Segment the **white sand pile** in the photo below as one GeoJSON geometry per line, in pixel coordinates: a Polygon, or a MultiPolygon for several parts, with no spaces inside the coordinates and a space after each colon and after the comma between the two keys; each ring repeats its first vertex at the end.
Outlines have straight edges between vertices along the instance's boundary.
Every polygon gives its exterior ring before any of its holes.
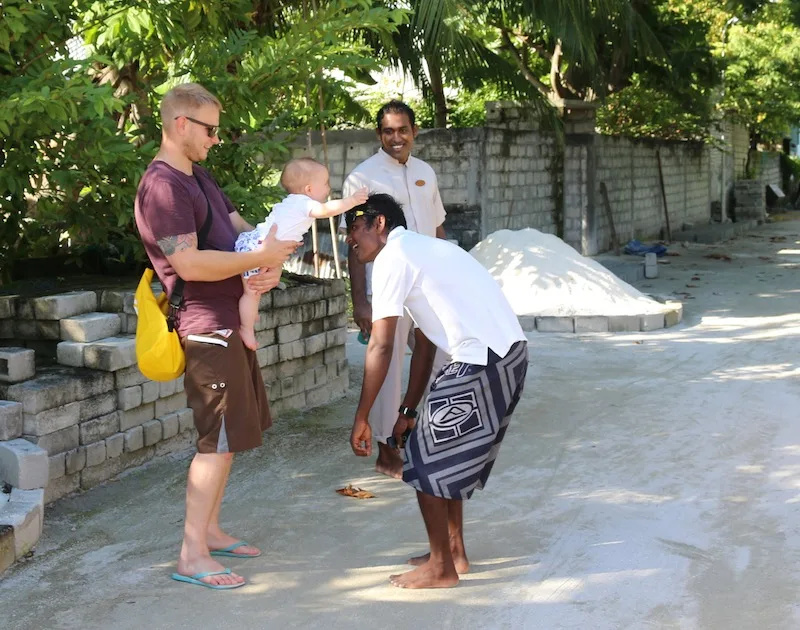
{"type": "Polygon", "coordinates": [[[609,315],[635,315],[662,312],[663,306],[620,279],[599,263],[581,255],[555,235],[547,234],[531,228],[516,231],[502,230],[493,233],[474,247],[470,252],[496,279],[517,315],[574,316],[609,315]]]}

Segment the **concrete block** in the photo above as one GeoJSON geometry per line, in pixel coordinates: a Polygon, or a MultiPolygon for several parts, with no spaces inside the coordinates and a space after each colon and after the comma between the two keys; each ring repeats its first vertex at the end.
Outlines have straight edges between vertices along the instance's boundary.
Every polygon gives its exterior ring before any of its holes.
{"type": "Polygon", "coordinates": [[[330,316],[335,315],[341,313],[345,313],[347,309],[347,297],[344,295],[339,295],[328,299],[327,315],[330,316]]]}
{"type": "Polygon", "coordinates": [[[34,315],[32,303],[30,299],[17,296],[19,298],[15,301],[16,319],[26,319],[30,320],[34,319],[34,315]]]}
{"type": "Polygon", "coordinates": [[[96,466],[102,463],[106,458],[106,445],[104,440],[93,443],[86,446],[86,466],[89,467],[96,466]]]}
{"type": "Polygon", "coordinates": [[[66,453],[60,453],[48,458],[48,484],[52,482],[53,480],[58,479],[64,476],[66,472],[66,453]]]}
{"type": "MultiPolygon", "coordinates": [[[[324,319],[317,319],[313,320],[303,321],[303,337],[313,336],[324,332],[324,319]]],[[[304,306],[310,306],[309,304],[304,306]]]]}
{"type": "Polygon", "coordinates": [[[78,401],[80,406],[80,421],[83,422],[109,414],[117,409],[117,397],[114,392],[108,392],[98,396],[94,396],[87,399],[78,401]]]}
{"type": "Polygon", "coordinates": [[[640,317],[635,315],[631,316],[625,315],[608,316],[609,332],[640,332],[640,317]]]}
{"type": "Polygon", "coordinates": [[[87,313],[97,310],[97,295],[91,291],[76,291],[55,295],[35,298],[31,300],[36,320],[63,320],[79,314],[87,313]]]}
{"type": "Polygon", "coordinates": [[[640,330],[644,332],[663,329],[665,326],[665,317],[664,313],[656,313],[654,314],[646,314],[640,316],[640,330]]]}
{"type": "Polygon", "coordinates": [[[308,356],[325,350],[328,346],[327,342],[328,336],[325,332],[308,337],[304,341],[304,355],[308,356]]]}
{"type": "Polygon", "coordinates": [[[12,440],[21,437],[23,430],[23,405],[17,402],[0,400],[0,441],[12,440]]]}
{"type": "Polygon", "coordinates": [[[259,311],[263,311],[271,309],[273,304],[272,293],[271,291],[261,295],[259,301],[259,311]]]}
{"type": "Polygon", "coordinates": [[[160,390],[160,383],[155,381],[147,381],[141,384],[142,400],[142,404],[145,404],[153,402],[159,398],[160,390]]]}
{"type": "Polygon", "coordinates": [[[665,318],[665,327],[669,327],[674,326],[678,324],[682,321],[682,309],[673,309],[665,312],[664,316],[665,318]]]}
{"type": "Polygon", "coordinates": [[[22,348],[0,348],[0,383],[17,383],[32,378],[35,373],[35,354],[33,350],[22,348]]]}
{"type": "Polygon", "coordinates": [[[522,315],[518,316],[518,320],[523,331],[532,332],[536,332],[536,316],[528,315],[522,315]]]}
{"type": "Polygon", "coordinates": [[[285,289],[287,290],[274,290],[269,293],[272,295],[272,308],[275,309],[282,308],[298,304],[296,296],[293,290],[285,289]]]}
{"type": "Polygon", "coordinates": [[[536,327],[537,331],[545,333],[572,333],[575,331],[574,326],[574,318],[570,317],[542,316],[538,316],[536,319],[536,327]]]}
{"type": "Polygon", "coordinates": [[[608,318],[605,316],[576,316],[574,319],[574,333],[593,333],[608,332],[608,318]]]}
{"type": "Polygon", "coordinates": [[[79,429],[77,425],[74,425],[42,436],[33,436],[23,435],[25,439],[37,445],[41,448],[47,451],[48,455],[53,455],[79,447],[79,429]]]}
{"type": "Polygon", "coordinates": [[[296,375],[305,371],[305,360],[301,358],[284,361],[282,360],[277,364],[278,368],[278,377],[282,378],[284,377],[296,375]]]}
{"type": "Polygon", "coordinates": [[[118,391],[117,400],[117,405],[120,410],[125,411],[141,406],[143,402],[143,393],[142,386],[137,385],[125,388],[118,391]]]}
{"type": "Polygon", "coordinates": [[[136,426],[124,432],[124,452],[127,453],[138,450],[144,447],[144,435],[142,426],[136,426]]]}
{"type": "Polygon", "coordinates": [[[24,439],[18,439],[0,442],[0,479],[15,488],[26,490],[45,487],[49,477],[49,469],[48,452],[24,439]]]}
{"type": "Polygon", "coordinates": [[[42,340],[61,340],[60,326],[58,321],[36,321],[36,338],[42,340]]]}
{"type": "Polygon", "coordinates": [[[193,411],[189,408],[188,408],[177,411],[179,422],[179,431],[180,433],[194,428],[194,424],[193,411]]]}
{"type": "Polygon", "coordinates": [[[275,344],[277,336],[276,333],[276,329],[272,328],[258,331],[255,335],[258,348],[263,348],[275,344]]]}
{"type": "Polygon", "coordinates": [[[150,446],[158,442],[162,439],[162,431],[163,429],[160,421],[154,419],[143,424],[142,426],[144,438],[144,446],[150,446]]]}
{"type": "Polygon", "coordinates": [[[279,344],[285,344],[301,339],[303,328],[302,324],[288,324],[277,327],[277,339],[279,344]]]}
{"type": "Polygon", "coordinates": [[[36,414],[23,414],[23,433],[27,435],[36,436],[43,436],[66,428],[78,424],[80,417],[80,405],[77,401],[65,405],[43,411],[36,414]]]}
{"type": "Polygon", "coordinates": [[[33,414],[72,402],[92,397],[111,391],[114,386],[114,376],[110,374],[104,374],[93,371],[57,367],[44,369],[36,378],[8,386],[5,391],[5,399],[22,402],[24,412],[33,414]]]}
{"type": "Polygon", "coordinates": [[[142,374],[137,365],[133,365],[133,366],[121,369],[114,373],[115,385],[115,389],[121,389],[132,386],[144,384],[146,382],[152,382],[142,374]]]}
{"type": "Polygon", "coordinates": [[[55,480],[51,480],[45,490],[44,501],[48,504],[75,492],[80,489],[80,473],[73,474],[64,476],[55,480]]]}
{"type": "Polygon", "coordinates": [[[84,349],[84,363],[86,367],[108,372],[112,372],[136,365],[135,346],[135,337],[110,337],[99,341],[88,343],[84,349]]]}
{"type": "Polygon", "coordinates": [[[124,433],[115,433],[114,435],[110,436],[105,439],[106,451],[106,455],[108,459],[119,457],[122,453],[124,449],[124,433]]]}
{"type": "Polygon", "coordinates": [[[75,316],[60,320],[60,338],[65,341],[82,342],[91,342],[117,335],[121,330],[121,320],[117,314],[94,312],[75,316]]]}
{"type": "Polygon", "coordinates": [[[329,330],[326,334],[326,348],[329,348],[339,346],[343,346],[346,344],[347,336],[347,332],[345,328],[338,328],[333,330],[329,330]]]}
{"type": "Polygon", "coordinates": [[[327,331],[342,328],[346,328],[348,322],[347,318],[347,314],[345,312],[334,315],[327,316],[324,320],[323,330],[327,331]]]}
{"type": "Polygon", "coordinates": [[[38,334],[36,322],[37,321],[18,319],[14,321],[14,337],[24,340],[33,340],[38,339],[38,334]]]}
{"type": "Polygon", "coordinates": [[[324,363],[327,364],[334,363],[342,359],[346,359],[346,354],[344,346],[339,346],[337,347],[329,348],[324,351],[324,363]]]}
{"type": "Polygon", "coordinates": [[[175,393],[175,380],[165,381],[159,383],[159,397],[163,398],[171,396],[175,393]]]}
{"type": "Polygon", "coordinates": [[[44,501],[44,489],[26,490],[19,490],[15,488],[5,508],[0,514],[0,524],[12,526],[14,531],[15,554],[17,558],[21,558],[31,551],[41,536],[43,525],[44,501]]]}
{"type": "Polygon", "coordinates": [[[15,332],[14,321],[10,319],[0,319],[0,339],[13,339],[15,336],[15,332]]]}
{"type": "Polygon", "coordinates": [[[162,425],[162,431],[163,439],[168,439],[178,434],[180,426],[180,424],[178,412],[173,412],[158,418],[162,425]]]}
{"type": "Polygon", "coordinates": [[[280,361],[289,361],[295,359],[302,359],[305,355],[305,340],[301,339],[287,343],[278,345],[280,361]]]}
{"type": "Polygon", "coordinates": [[[287,377],[280,380],[280,397],[283,398],[293,396],[305,390],[304,374],[300,374],[293,377],[287,377]]]}
{"type": "MultiPolygon", "coordinates": [[[[134,297],[134,291],[104,290],[100,300],[100,310],[106,312],[112,312],[129,314],[134,315],[135,311],[133,307],[134,297]]],[[[158,294],[155,289],[156,297],[161,293],[160,286],[156,282],[158,294]]]]}
{"type": "Polygon", "coordinates": [[[306,392],[301,392],[292,396],[280,398],[281,406],[284,410],[298,410],[306,408],[306,392]]]}
{"type": "Polygon", "coordinates": [[[18,295],[9,295],[5,296],[0,296],[0,319],[12,319],[16,317],[16,304],[19,297],[18,295]]]}
{"type": "Polygon", "coordinates": [[[187,398],[185,392],[180,392],[166,398],[161,398],[155,402],[155,417],[161,417],[187,407],[187,398]]]}
{"type": "Polygon", "coordinates": [[[126,431],[131,428],[142,424],[156,417],[155,410],[155,403],[149,403],[139,407],[125,411],[119,411],[120,421],[120,431],[126,431]]]}
{"type": "Polygon", "coordinates": [[[177,393],[185,391],[185,374],[183,374],[176,379],[175,380],[175,392],[177,393]]]}
{"type": "Polygon", "coordinates": [[[87,445],[104,439],[120,430],[120,412],[116,411],[88,421],[81,422],[79,426],[80,436],[80,444],[87,445]]]}
{"type": "Polygon", "coordinates": [[[82,470],[86,465],[86,446],[81,446],[66,453],[66,470],[67,474],[73,474],[82,470]]]}

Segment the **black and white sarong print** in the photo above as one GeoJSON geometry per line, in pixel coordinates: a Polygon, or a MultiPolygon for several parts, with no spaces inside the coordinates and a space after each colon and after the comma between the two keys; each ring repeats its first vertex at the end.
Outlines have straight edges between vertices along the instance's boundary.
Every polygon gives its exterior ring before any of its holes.
{"type": "Polygon", "coordinates": [[[491,471],[512,414],[521,395],[527,370],[527,342],[518,340],[502,358],[490,350],[487,366],[455,362],[445,366],[434,381],[419,419],[406,444],[403,480],[422,493],[449,499],[469,499],[476,488],[483,488],[491,471]]]}

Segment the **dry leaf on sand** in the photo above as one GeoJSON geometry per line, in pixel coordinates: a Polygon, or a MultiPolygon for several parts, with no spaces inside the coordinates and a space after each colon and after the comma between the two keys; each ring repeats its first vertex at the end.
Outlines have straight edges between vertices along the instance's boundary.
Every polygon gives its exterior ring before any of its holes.
{"type": "Polygon", "coordinates": [[[350,483],[346,487],[336,490],[336,492],[344,496],[353,497],[359,499],[366,499],[375,498],[374,494],[366,490],[352,486],[350,483]]]}

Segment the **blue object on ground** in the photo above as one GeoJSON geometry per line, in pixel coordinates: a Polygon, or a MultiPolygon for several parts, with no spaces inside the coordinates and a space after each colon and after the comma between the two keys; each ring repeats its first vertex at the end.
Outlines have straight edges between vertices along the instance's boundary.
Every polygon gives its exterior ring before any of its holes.
{"type": "Polygon", "coordinates": [[[654,253],[659,257],[663,257],[667,252],[667,247],[662,244],[651,245],[649,246],[644,244],[637,240],[631,240],[625,245],[624,250],[625,254],[643,256],[648,253],[654,253]]]}

